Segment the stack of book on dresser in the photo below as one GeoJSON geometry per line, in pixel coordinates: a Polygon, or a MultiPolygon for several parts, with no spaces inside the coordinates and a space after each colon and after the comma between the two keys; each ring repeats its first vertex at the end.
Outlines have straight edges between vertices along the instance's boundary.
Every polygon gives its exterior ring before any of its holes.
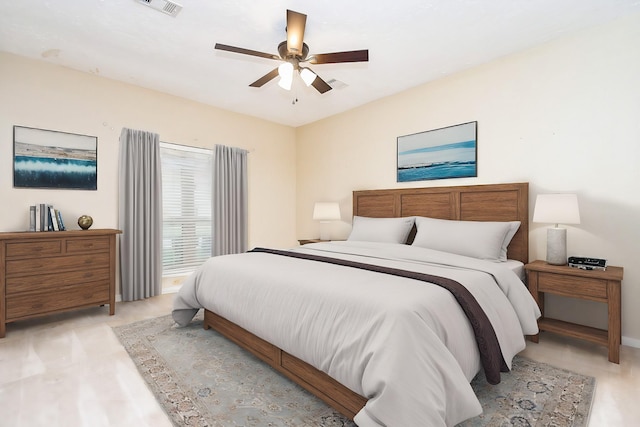
{"type": "Polygon", "coordinates": [[[46,204],[30,205],[30,214],[29,231],[62,231],[66,230],[60,211],[51,205],[46,204]]]}

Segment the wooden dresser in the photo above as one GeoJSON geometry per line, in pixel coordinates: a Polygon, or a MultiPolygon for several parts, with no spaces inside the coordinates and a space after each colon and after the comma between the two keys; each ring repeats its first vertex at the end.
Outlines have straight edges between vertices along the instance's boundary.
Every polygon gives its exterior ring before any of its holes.
{"type": "Polygon", "coordinates": [[[122,231],[113,229],[94,229],[51,232],[18,232],[0,233],[0,338],[5,336],[7,323],[84,307],[109,304],[110,315],[115,314],[116,236],[122,231]]]}

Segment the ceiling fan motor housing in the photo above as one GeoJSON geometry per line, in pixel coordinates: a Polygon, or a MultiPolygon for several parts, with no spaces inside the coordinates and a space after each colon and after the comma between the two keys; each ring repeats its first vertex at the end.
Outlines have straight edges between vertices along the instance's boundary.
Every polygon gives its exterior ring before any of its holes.
{"type": "Polygon", "coordinates": [[[298,54],[294,52],[289,52],[287,45],[287,40],[281,42],[278,46],[278,51],[279,55],[283,60],[287,61],[291,59],[295,59],[299,62],[303,62],[307,57],[309,50],[308,44],[303,43],[302,53],[298,54]]]}

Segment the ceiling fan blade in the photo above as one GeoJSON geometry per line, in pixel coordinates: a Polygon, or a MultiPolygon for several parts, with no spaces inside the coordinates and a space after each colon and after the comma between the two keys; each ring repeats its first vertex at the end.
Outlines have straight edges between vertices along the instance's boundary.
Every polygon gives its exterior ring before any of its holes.
{"type": "Polygon", "coordinates": [[[287,10],[287,25],[286,29],[287,35],[287,49],[290,54],[301,55],[303,48],[303,42],[307,15],[296,12],[295,11],[287,10]]]}
{"type": "Polygon", "coordinates": [[[332,89],[332,87],[327,83],[318,75],[316,75],[316,77],[312,83],[311,84],[319,93],[323,94],[328,91],[332,89]]]}
{"type": "Polygon", "coordinates": [[[368,50],[358,50],[356,51],[348,51],[331,53],[319,54],[312,55],[308,62],[312,64],[342,63],[349,62],[368,62],[368,50]]]}
{"type": "Polygon", "coordinates": [[[236,53],[254,56],[270,59],[281,60],[281,58],[275,55],[248,49],[237,47],[216,43],[214,49],[221,50],[236,53]]]}
{"type": "Polygon", "coordinates": [[[265,75],[249,85],[251,87],[260,87],[262,86],[273,79],[278,76],[278,68],[275,68],[275,69],[271,71],[265,75]]]}

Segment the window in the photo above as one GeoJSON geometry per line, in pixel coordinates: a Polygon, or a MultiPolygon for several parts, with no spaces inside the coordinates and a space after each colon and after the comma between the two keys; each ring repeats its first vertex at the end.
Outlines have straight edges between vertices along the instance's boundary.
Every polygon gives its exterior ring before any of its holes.
{"type": "Polygon", "coordinates": [[[163,277],[185,276],[192,272],[211,256],[211,243],[212,225],[211,221],[212,187],[212,150],[196,148],[166,143],[161,143],[160,151],[161,155],[163,196],[163,277]]]}

